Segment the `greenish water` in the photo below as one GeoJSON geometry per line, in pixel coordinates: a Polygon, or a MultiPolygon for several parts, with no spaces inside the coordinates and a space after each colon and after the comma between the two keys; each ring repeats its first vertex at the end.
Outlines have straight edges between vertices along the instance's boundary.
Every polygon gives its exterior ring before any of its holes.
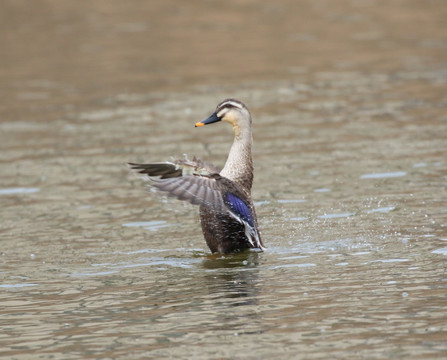
{"type": "Polygon", "coordinates": [[[149,358],[216,359],[447,358],[446,272],[447,240],[447,118],[447,36],[444,23],[447,10],[443,2],[305,1],[265,4],[250,1],[176,3],[104,2],[84,3],[43,1],[30,2],[4,1],[0,7],[0,40],[2,44],[0,102],[0,279],[0,356],[9,359],[128,359],[149,358]],[[128,161],[160,161],[189,154],[222,166],[232,141],[231,127],[219,124],[198,130],[193,125],[211,112],[220,100],[230,96],[243,100],[253,113],[255,177],[253,194],[266,251],[223,256],[209,254],[198,223],[198,209],[146,191],[141,180],[133,176],[125,165],[128,161]]]}

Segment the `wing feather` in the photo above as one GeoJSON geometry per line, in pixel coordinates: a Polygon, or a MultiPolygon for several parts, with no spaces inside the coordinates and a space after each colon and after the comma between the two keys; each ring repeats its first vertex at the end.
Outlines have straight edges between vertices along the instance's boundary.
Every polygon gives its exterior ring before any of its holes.
{"type": "Polygon", "coordinates": [[[224,195],[227,191],[229,186],[236,186],[227,179],[223,178],[216,172],[211,172],[218,169],[211,165],[195,158],[191,161],[187,159],[170,162],[163,162],[144,164],[129,163],[130,167],[138,173],[147,176],[151,181],[151,185],[157,189],[181,200],[187,201],[195,205],[204,205],[211,208],[217,212],[227,212],[232,210],[227,199],[224,195]]]}
{"type": "Polygon", "coordinates": [[[133,170],[148,177],[151,181],[151,185],[157,189],[181,200],[188,201],[195,205],[199,205],[204,204],[211,207],[215,210],[223,211],[221,191],[221,187],[216,180],[217,174],[210,174],[207,170],[212,169],[212,165],[207,164],[207,168],[201,167],[204,163],[199,160],[194,159],[194,161],[184,160],[179,160],[175,162],[156,163],[148,164],[139,164],[131,163],[129,164],[133,170]]]}
{"type": "Polygon", "coordinates": [[[257,247],[263,249],[262,242],[257,227],[253,204],[249,199],[249,193],[244,189],[230,180],[219,175],[218,170],[211,165],[196,159],[192,161],[185,159],[172,162],[141,164],[130,163],[131,169],[139,173],[146,176],[151,180],[150,184],[160,191],[181,200],[187,201],[195,205],[201,205],[205,206],[218,216],[225,213],[244,226],[245,231],[245,235],[251,247],[257,247]]]}

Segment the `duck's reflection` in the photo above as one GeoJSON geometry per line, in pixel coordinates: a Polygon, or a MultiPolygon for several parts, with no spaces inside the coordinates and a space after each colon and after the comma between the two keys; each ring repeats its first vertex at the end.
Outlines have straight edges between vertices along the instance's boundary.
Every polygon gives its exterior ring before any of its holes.
{"type": "Polygon", "coordinates": [[[208,293],[217,300],[231,299],[233,301],[225,301],[227,306],[236,306],[253,305],[257,304],[259,272],[258,265],[260,260],[258,252],[249,251],[225,256],[217,255],[209,256],[203,263],[203,267],[206,269],[205,274],[205,281],[207,285],[208,293]]]}

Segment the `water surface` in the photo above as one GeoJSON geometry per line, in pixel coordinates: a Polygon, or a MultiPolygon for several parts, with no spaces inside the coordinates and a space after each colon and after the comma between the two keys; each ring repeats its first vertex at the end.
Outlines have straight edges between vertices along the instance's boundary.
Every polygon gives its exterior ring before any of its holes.
{"type": "Polygon", "coordinates": [[[67,2],[41,1],[2,1],[0,16],[0,39],[3,55],[0,59],[0,157],[1,315],[0,356],[6,358],[120,359],[139,358],[226,359],[447,358],[447,251],[447,117],[447,34],[445,30],[446,7],[442,1],[385,3],[378,1],[285,1],[274,5],[255,1],[199,2],[67,2]],[[223,123],[195,130],[194,124],[211,113],[218,102],[231,95],[247,103],[254,117],[255,182],[253,192],[266,251],[222,256],[209,254],[198,223],[198,209],[147,191],[140,179],[130,174],[125,162],[169,160],[171,156],[195,155],[222,166],[232,141],[231,129],[223,123]]]}

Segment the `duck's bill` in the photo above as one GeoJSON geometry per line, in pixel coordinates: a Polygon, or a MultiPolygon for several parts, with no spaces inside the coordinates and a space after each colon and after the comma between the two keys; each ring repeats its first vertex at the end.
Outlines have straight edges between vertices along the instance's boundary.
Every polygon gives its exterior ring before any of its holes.
{"type": "Polygon", "coordinates": [[[204,120],[196,123],[195,126],[196,127],[202,126],[214,123],[222,120],[218,117],[216,113],[213,113],[211,116],[204,120]]]}

